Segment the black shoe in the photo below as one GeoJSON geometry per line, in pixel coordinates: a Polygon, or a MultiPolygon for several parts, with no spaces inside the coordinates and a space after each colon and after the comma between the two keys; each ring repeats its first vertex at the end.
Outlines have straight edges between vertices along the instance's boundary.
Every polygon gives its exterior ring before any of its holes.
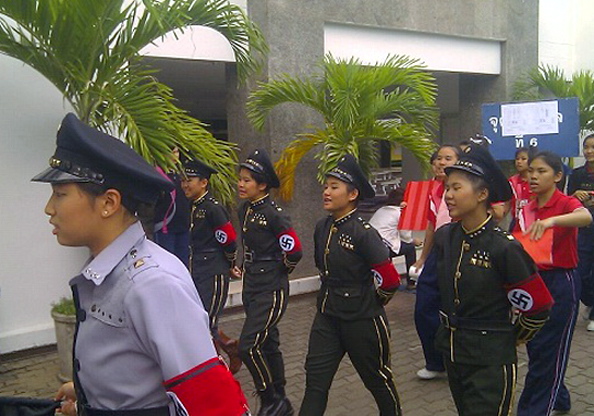
{"type": "Polygon", "coordinates": [[[263,401],[262,405],[258,414],[258,416],[294,416],[294,410],[288,398],[279,396],[275,396],[274,401],[268,403],[263,401]]]}
{"type": "Polygon", "coordinates": [[[261,399],[261,403],[259,411],[257,416],[276,416],[279,412],[283,406],[283,401],[281,396],[275,394],[273,389],[268,389],[263,391],[258,392],[261,399]]]}
{"type": "Polygon", "coordinates": [[[287,397],[283,397],[282,402],[284,406],[283,407],[280,411],[279,410],[278,416],[293,416],[294,414],[294,410],[288,398],[287,397]]]}

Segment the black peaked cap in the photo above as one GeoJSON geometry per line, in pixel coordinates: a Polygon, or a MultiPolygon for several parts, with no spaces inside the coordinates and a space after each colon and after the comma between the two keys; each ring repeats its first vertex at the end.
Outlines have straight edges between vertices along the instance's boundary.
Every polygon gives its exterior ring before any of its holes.
{"type": "Polygon", "coordinates": [[[275,171],[272,163],[266,151],[262,149],[255,149],[242,164],[241,162],[239,166],[245,168],[251,171],[262,175],[265,177],[267,185],[272,188],[276,188],[280,187],[280,181],[275,171]]]}
{"type": "Polygon", "coordinates": [[[208,165],[197,159],[191,159],[183,162],[184,171],[187,177],[198,177],[206,179],[209,179],[212,174],[219,173],[216,169],[208,165]]]}
{"type": "Polygon", "coordinates": [[[358,189],[360,199],[366,199],[375,197],[375,191],[367,179],[354,156],[350,154],[345,154],[339,161],[336,167],[328,172],[325,176],[331,176],[351,185],[358,189]]]}
{"type": "Polygon", "coordinates": [[[50,167],[34,177],[31,181],[51,183],[94,183],[109,188],[115,188],[139,201],[149,203],[154,202],[161,192],[173,190],[173,184],[146,161],[127,144],[80,121],[72,112],[64,117],[57,133],[56,148],[54,155],[49,160],[50,167]]]}
{"type": "Polygon", "coordinates": [[[447,175],[455,170],[463,171],[483,178],[487,183],[489,190],[491,202],[503,202],[512,199],[512,191],[507,178],[486,147],[472,143],[462,154],[457,162],[452,166],[444,168],[447,175]]]}

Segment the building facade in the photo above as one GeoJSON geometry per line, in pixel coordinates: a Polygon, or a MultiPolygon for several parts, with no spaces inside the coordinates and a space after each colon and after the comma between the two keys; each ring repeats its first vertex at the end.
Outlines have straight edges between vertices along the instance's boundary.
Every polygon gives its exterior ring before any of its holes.
{"type": "MultiPolygon", "coordinates": [[[[250,90],[256,82],[273,79],[284,73],[297,76],[310,74],[327,53],[346,58],[357,57],[364,63],[373,64],[392,54],[405,54],[422,59],[436,77],[439,89],[440,131],[436,141],[456,142],[480,131],[480,111],[482,103],[508,100],[516,77],[539,63],[539,0],[373,0],[244,0],[239,3],[260,26],[271,48],[263,72],[238,86],[232,55],[219,35],[196,30],[187,32],[178,40],[168,38],[145,50],[147,61],[162,71],[158,78],[172,87],[180,105],[196,117],[210,124],[215,135],[239,144],[242,159],[255,147],[266,147],[274,161],[297,133],[305,132],[309,126],[321,123],[320,116],[297,105],[283,105],[272,112],[263,132],[255,132],[245,117],[245,104],[250,90]]],[[[4,223],[3,241],[0,250],[0,354],[53,342],[53,327],[49,314],[51,302],[68,293],[67,280],[78,271],[86,256],[84,250],[59,247],[42,211],[50,191],[47,187],[29,183],[29,179],[45,166],[54,146],[56,128],[60,120],[69,109],[53,86],[29,68],[10,58],[0,56],[0,90],[2,94],[0,118],[0,191],[3,195],[0,210],[4,223]]],[[[299,276],[314,275],[312,238],[314,223],[325,214],[321,208],[320,187],[315,178],[315,160],[307,156],[297,170],[295,198],[291,203],[280,202],[289,212],[304,246],[304,259],[295,273],[299,276]]],[[[401,173],[406,180],[422,176],[414,160],[404,152],[401,173]]]]}

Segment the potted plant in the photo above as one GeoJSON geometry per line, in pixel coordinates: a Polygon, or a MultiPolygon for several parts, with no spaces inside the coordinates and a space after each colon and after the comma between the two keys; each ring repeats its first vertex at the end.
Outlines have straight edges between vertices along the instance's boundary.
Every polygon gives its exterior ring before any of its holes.
{"type": "Polygon", "coordinates": [[[62,382],[72,380],[73,375],[72,362],[73,345],[76,319],[76,309],[72,298],[62,297],[58,302],[52,303],[51,315],[54,320],[59,362],[59,372],[58,377],[62,382]]]}

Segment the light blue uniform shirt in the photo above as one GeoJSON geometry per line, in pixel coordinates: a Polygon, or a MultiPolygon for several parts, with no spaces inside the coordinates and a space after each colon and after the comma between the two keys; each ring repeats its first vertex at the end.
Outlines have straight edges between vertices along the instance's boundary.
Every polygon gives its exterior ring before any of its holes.
{"type": "Polygon", "coordinates": [[[162,383],[216,356],[216,352],[211,338],[207,314],[203,307],[187,269],[176,257],[147,239],[139,222],[136,222],[87,264],[79,275],[70,281],[71,286],[76,284],[84,319],[80,322],[75,348],[75,370],[79,368],[78,376],[90,406],[99,409],[138,409],[171,405],[162,383]]]}

